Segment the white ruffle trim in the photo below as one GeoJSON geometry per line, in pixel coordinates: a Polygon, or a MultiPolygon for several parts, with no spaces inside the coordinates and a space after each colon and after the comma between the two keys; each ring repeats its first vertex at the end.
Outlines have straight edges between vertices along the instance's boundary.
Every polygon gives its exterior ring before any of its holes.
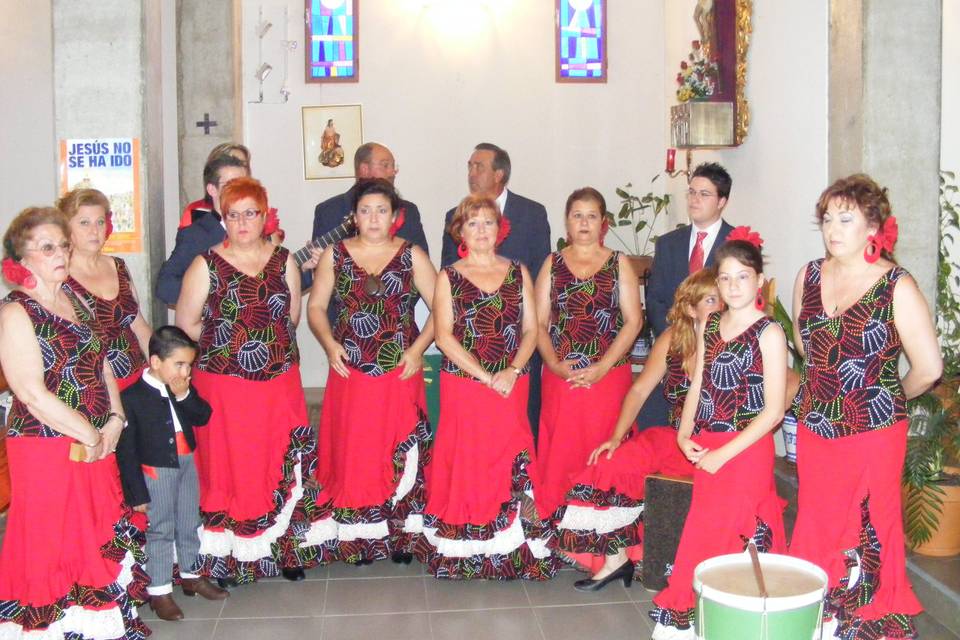
{"type": "MultiPolygon", "coordinates": [[[[88,640],[111,640],[125,636],[126,631],[123,616],[120,608],[115,606],[104,610],[88,609],[78,605],[67,607],[62,618],[45,629],[32,631],[25,631],[18,625],[12,622],[0,623],[0,637],[4,640],[61,640],[69,633],[78,634],[88,640]]],[[[125,591],[132,579],[132,567],[135,561],[128,551],[121,562],[121,568],[116,581],[125,591]]],[[[137,614],[135,606],[131,605],[133,616],[137,614]]]]}
{"type": "Polygon", "coordinates": [[[519,515],[515,511],[512,523],[506,529],[496,532],[492,538],[487,540],[456,540],[437,536],[437,528],[424,527],[423,532],[428,542],[440,555],[448,557],[469,557],[477,555],[507,555],[527,543],[533,555],[538,559],[550,557],[550,553],[545,539],[526,539],[519,515]]]}
{"type": "MultiPolygon", "coordinates": [[[[360,539],[379,540],[389,537],[389,527],[386,521],[371,523],[343,524],[336,522],[332,516],[312,523],[301,546],[311,546],[322,545],[334,540],[351,541],[360,539]]],[[[390,506],[396,506],[413,488],[417,478],[419,459],[419,441],[411,449],[406,452],[404,466],[400,479],[393,495],[390,499],[390,506]]],[[[413,532],[422,530],[422,514],[412,514],[407,517],[404,527],[404,531],[413,532]],[[420,517],[419,529],[409,529],[408,526],[417,526],[411,518],[420,517]]]]}
{"type": "Polygon", "coordinates": [[[403,531],[407,533],[413,533],[418,534],[422,533],[424,529],[423,522],[423,514],[409,514],[406,519],[403,526],[403,531]]]}
{"type": "Polygon", "coordinates": [[[299,460],[294,467],[295,483],[291,490],[289,498],[278,514],[273,525],[255,537],[241,537],[228,530],[214,531],[201,527],[199,532],[200,542],[200,555],[209,555],[217,557],[227,557],[232,555],[239,562],[254,562],[264,558],[273,558],[271,547],[287,530],[294,511],[303,494],[302,472],[299,460]]]}
{"type": "Polygon", "coordinates": [[[604,509],[599,509],[574,505],[568,505],[557,528],[579,531],[589,530],[601,534],[607,534],[636,522],[640,517],[643,511],[643,506],[635,507],[612,507],[604,509]]]}

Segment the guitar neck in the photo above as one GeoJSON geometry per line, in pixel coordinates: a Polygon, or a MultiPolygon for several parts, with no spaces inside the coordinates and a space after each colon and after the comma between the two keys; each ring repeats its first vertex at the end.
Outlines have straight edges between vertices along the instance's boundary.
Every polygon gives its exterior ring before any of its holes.
{"type": "Polygon", "coordinates": [[[322,250],[334,243],[344,239],[350,235],[352,227],[352,222],[348,219],[339,226],[321,237],[315,238],[306,244],[305,246],[294,253],[294,258],[298,266],[302,266],[307,261],[311,258],[313,249],[322,250]]]}

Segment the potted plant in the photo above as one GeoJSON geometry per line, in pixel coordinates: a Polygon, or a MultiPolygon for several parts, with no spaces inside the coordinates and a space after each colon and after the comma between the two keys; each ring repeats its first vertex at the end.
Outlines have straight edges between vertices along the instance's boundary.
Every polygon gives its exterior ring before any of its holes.
{"type": "Polygon", "coordinates": [[[960,208],[955,173],[940,172],[940,200],[941,206],[936,301],[937,328],[945,371],[939,385],[910,403],[910,426],[904,470],[904,527],[908,543],[920,554],[942,556],[960,554],[960,418],[960,404],[957,399],[960,368],[960,277],[951,261],[951,249],[956,250],[956,235],[960,226],[960,208]]]}

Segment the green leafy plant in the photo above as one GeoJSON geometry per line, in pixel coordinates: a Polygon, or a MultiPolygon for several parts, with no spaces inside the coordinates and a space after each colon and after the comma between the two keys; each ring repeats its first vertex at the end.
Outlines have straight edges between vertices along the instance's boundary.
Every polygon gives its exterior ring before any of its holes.
{"type": "Polygon", "coordinates": [[[951,252],[960,252],[957,242],[957,235],[960,231],[960,190],[956,183],[956,175],[952,172],[940,171],[940,239],[938,257],[936,304],[937,328],[939,334],[944,365],[944,376],[949,377],[960,376],[960,298],[957,294],[960,290],[960,271],[951,260],[951,252]]]}
{"type": "Polygon", "coordinates": [[[798,374],[802,371],[803,363],[803,359],[794,341],[794,326],[792,318],[785,308],[778,295],[775,300],[773,309],[774,313],[774,318],[782,327],[786,336],[787,347],[792,357],[792,369],[798,374]]]}
{"type": "MultiPolygon", "coordinates": [[[[620,206],[616,213],[609,211],[604,212],[610,233],[629,255],[651,255],[657,238],[653,231],[660,215],[668,212],[671,196],[667,193],[657,194],[652,190],[643,195],[636,195],[631,192],[633,185],[629,183],[614,190],[620,199],[620,206]]],[[[560,238],[557,243],[557,250],[563,249],[568,243],[565,238],[560,238]]],[[[659,173],[650,180],[651,186],[659,177],[659,173]]]]}

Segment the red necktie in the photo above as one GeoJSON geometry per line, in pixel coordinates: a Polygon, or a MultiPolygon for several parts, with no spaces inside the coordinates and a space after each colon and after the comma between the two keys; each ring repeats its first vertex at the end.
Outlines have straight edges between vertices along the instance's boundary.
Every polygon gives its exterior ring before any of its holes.
{"type": "Polygon", "coordinates": [[[689,274],[694,274],[703,268],[704,264],[704,257],[703,242],[706,236],[708,235],[707,232],[697,232],[696,242],[689,259],[689,274]]]}

